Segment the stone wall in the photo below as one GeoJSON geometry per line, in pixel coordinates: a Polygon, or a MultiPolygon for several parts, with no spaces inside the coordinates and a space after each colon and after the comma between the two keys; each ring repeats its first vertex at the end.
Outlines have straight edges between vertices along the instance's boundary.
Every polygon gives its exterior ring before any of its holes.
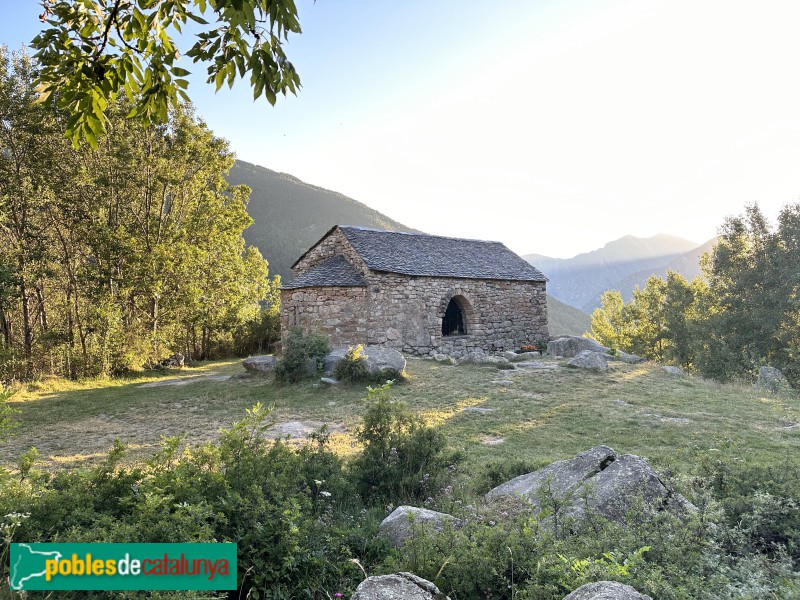
{"type": "Polygon", "coordinates": [[[371,273],[366,299],[369,309],[367,343],[384,345],[415,354],[425,354],[480,348],[486,351],[516,350],[526,343],[548,339],[546,297],[546,284],[542,282],[522,282],[491,280],[471,280],[451,278],[417,277],[385,273],[371,273]],[[442,319],[449,302],[454,296],[464,309],[466,320],[466,336],[442,336],[442,319]]]}
{"type": "Polygon", "coordinates": [[[292,326],[299,326],[306,330],[315,330],[328,334],[332,345],[342,345],[367,343],[366,336],[368,324],[368,315],[366,299],[366,287],[313,287],[307,288],[281,290],[281,327],[283,336],[292,326]]]}

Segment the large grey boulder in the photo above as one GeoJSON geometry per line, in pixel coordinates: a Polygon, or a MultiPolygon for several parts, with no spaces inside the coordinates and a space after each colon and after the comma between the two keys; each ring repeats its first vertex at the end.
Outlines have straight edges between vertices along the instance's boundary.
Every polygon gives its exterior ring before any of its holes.
{"type": "Polygon", "coordinates": [[[394,573],[396,574],[369,577],[358,586],[351,600],[450,600],[447,596],[438,589],[434,584],[429,581],[407,572],[394,573]]]}
{"type": "Polygon", "coordinates": [[[600,371],[607,371],[608,369],[607,355],[603,353],[587,350],[582,351],[567,362],[567,366],[573,368],[579,368],[600,371]]]}
{"type": "Polygon", "coordinates": [[[622,522],[628,512],[641,497],[648,506],[658,510],[669,510],[677,514],[685,514],[696,509],[689,501],[666,486],[648,464],[640,457],[628,454],[619,455],[608,446],[597,446],[570,460],[558,461],[538,471],[517,477],[495,488],[485,495],[488,500],[504,496],[514,495],[523,498],[539,512],[543,500],[552,499],[562,504],[562,517],[571,517],[578,521],[585,518],[587,510],[612,520],[622,522]]]}
{"type": "Polygon", "coordinates": [[[564,336],[559,338],[549,341],[547,347],[547,354],[554,356],[561,356],[567,358],[573,357],[585,350],[606,354],[609,352],[609,348],[602,345],[590,338],[575,336],[564,336]]]}
{"type": "Polygon", "coordinates": [[[617,458],[615,451],[607,446],[597,446],[580,454],[574,459],[558,461],[537,471],[519,476],[494,488],[486,494],[486,498],[490,500],[499,496],[512,495],[519,496],[538,507],[539,501],[538,495],[545,485],[549,485],[552,493],[557,497],[563,497],[589,479],[604,469],[617,458]]]}
{"type": "MultiPolygon", "coordinates": [[[[388,368],[400,374],[406,369],[406,360],[400,352],[394,349],[376,345],[363,346],[363,355],[366,360],[368,371],[371,373],[376,373],[388,368]]],[[[335,347],[325,358],[324,363],[324,372],[327,377],[332,374],[337,364],[346,357],[349,350],[348,346],[335,347]]]]}
{"type": "Polygon", "coordinates": [[[423,530],[431,528],[436,531],[441,531],[447,522],[456,527],[461,526],[461,521],[448,514],[410,506],[399,506],[382,521],[379,527],[379,534],[387,539],[396,547],[402,546],[411,535],[413,526],[421,526],[423,530]]]}
{"type": "Polygon", "coordinates": [[[783,388],[788,387],[788,382],[786,378],[780,370],[776,368],[767,366],[760,367],[757,381],[755,385],[760,388],[775,392],[783,388]]]}
{"type": "Polygon", "coordinates": [[[563,600],[653,600],[650,596],[645,595],[638,592],[632,587],[617,582],[605,581],[601,581],[582,586],[566,596],[563,600]]]}
{"type": "Polygon", "coordinates": [[[242,365],[248,372],[258,374],[265,374],[273,372],[278,363],[278,361],[276,357],[272,355],[256,355],[243,360],[242,365]]]}

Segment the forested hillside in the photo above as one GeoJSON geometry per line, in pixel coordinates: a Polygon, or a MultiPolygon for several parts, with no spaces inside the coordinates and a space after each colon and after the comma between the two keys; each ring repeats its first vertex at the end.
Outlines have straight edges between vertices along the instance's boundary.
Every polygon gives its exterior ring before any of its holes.
{"type": "Polygon", "coordinates": [[[547,298],[548,310],[548,326],[549,332],[552,337],[564,335],[573,335],[580,336],[589,331],[591,327],[591,317],[582,311],[566,304],[548,294],[547,298]]]}
{"type": "Polygon", "coordinates": [[[247,209],[254,222],[244,233],[246,242],[257,247],[268,260],[271,274],[280,274],[283,279],[291,278],[291,265],[332,227],[338,224],[344,224],[410,232],[416,231],[347,196],[306,183],[292,176],[242,161],[237,161],[226,178],[231,185],[245,184],[252,189],[247,209]]]}

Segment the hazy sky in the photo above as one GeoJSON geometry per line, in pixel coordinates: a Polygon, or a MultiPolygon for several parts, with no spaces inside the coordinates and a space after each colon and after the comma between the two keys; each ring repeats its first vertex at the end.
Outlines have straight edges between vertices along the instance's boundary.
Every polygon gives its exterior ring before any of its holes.
{"type": "MultiPolygon", "coordinates": [[[[253,104],[250,88],[243,83],[215,95],[197,76],[189,90],[199,113],[217,134],[229,139],[238,157],[348,195],[405,224],[431,233],[503,241],[515,251],[565,257],[596,248],[625,234],[649,236],[663,231],[702,243],[713,236],[726,215],[741,213],[746,203],[757,202],[772,219],[782,205],[800,198],[800,2],[721,0],[568,0],[500,2],[465,0],[299,0],[302,35],[291,38],[287,51],[301,75],[303,90],[272,108],[263,100],[253,104]]],[[[38,4],[32,0],[1,0],[0,42],[15,48],[38,32],[38,4]]],[[[202,76],[205,68],[191,64],[190,69],[202,76]]]]}

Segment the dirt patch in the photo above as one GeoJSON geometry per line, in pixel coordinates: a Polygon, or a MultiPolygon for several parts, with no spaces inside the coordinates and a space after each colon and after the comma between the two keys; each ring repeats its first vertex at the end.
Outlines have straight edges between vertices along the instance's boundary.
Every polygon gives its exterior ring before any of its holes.
{"type": "Polygon", "coordinates": [[[213,381],[218,382],[230,380],[231,375],[219,375],[212,373],[208,374],[188,376],[184,377],[166,379],[142,384],[137,387],[142,388],[151,388],[167,386],[181,386],[193,383],[213,381]]]}
{"type": "Polygon", "coordinates": [[[14,464],[21,453],[34,446],[40,451],[44,466],[90,464],[104,457],[117,438],[127,446],[130,457],[138,457],[150,455],[159,449],[162,437],[184,435],[188,444],[195,445],[218,439],[221,430],[232,423],[204,414],[197,405],[184,402],[172,406],[156,416],[140,410],[130,410],[117,415],[100,414],[72,422],[64,422],[41,428],[33,434],[15,436],[0,448],[0,461],[14,464]]]}
{"type": "MultiPolygon", "coordinates": [[[[313,433],[321,428],[325,424],[319,421],[291,421],[278,424],[268,430],[268,437],[275,439],[287,437],[291,439],[307,439],[313,433]]],[[[346,428],[340,423],[328,423],[328,432],[333,433],[346,433],[346,428]]]]}

